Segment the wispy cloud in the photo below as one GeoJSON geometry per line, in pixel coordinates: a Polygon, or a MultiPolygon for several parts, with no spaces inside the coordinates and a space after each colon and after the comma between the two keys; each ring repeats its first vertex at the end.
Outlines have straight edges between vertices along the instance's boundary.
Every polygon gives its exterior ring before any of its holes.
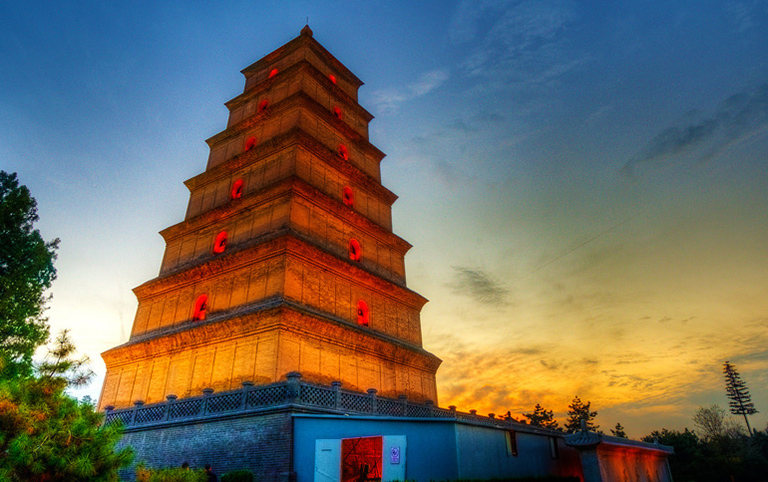
{"type": "Polygon", "coordinates": [[[379,90],[373,93],[373,101],[378,110],[386,112],[396,111],[401,103],[423,96],[438,88],[450,78],[448,69],[438,69],[424,73],[414,82],[408,85],[403,88],[395,87],[379,90]]]}
{"type": "Polygon", "coordinates": [[[469,75],[500,79],[506,82],[526,84],[543,84],[555,79],[583,62],[583,56],[569,49],[564,34],[569,26],[577,20],[574,6],[568,0],[548,1],[491,1],[479,2],[468,0],[461,3],[455,11],[450,36],[454,43],[462,44],[475,41],[470,54],[461,65],[469,75]],[[478,39],[479,32],[486,33],[478,39]]]}
{"type": "Polygon", "coordinates": [[[761,13],[768,12],[768,6],[765,1],[758,0],[748,2],[737,1],[727,2],[725,6],[728,17],[734,29],[738,33],[743,33],[757,26],[758,22],[755,17],[761,13]]]}
{"type": "Polygon", "coordinates": [[[768,81],[754,89],[740,92],[723,101],[712,115],[695,121],[669,127],[657,134],[648,144],[639,155],[626,162],[620,172],[626,176],[632,176],[638,167],[644,165],[665,165],[674,161],[675,156],[690,152],[695,149],[700,148],[699,160],[708,160],[731,145],[747,138],[760,129],[768,127],[768,81]]]}
{"type": "Polygon", "coordinates": [[[502,306],[507,305],[508,290],[499,283],[495,281],[482,270],[478,268],[458,267],[454,266],[454,279],[448,283],[454,294],[464,295],[469,297],[475,301],[495,306],[502,306]]]}

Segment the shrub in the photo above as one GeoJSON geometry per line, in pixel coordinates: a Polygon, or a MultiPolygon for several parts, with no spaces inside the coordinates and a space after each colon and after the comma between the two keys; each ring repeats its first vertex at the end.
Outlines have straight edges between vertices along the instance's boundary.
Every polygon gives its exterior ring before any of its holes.
{"type": "Polygon", "coordinates": [[[252,473],[248,470],[237,470],[224,474],[221,478],[221,482],[254,482],[255,478],[252,473]]]}
{"type": "Polygon", "coordinates": [[[196,470],[180,468],[173,468],[151,469],[141,464],[136,467],[136,482],[207,482],[207,476],[203,470],[196,470]]]}

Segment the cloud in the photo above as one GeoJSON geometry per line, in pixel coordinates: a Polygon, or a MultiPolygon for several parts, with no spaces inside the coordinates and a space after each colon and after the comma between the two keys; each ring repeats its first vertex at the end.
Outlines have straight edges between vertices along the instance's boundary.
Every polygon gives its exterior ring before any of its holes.
{"type": "Polygon", "coordinates": [[[572,2],[564,0],[543,2],[537,1],[495,1],[477,2],[468,0],[461,3],[456,9],[451,25],[450,39],[457,44],[473,42],[469,54],[461,64],[464,70],[470,75],[502,80],[507,83],[532,84],[543,84],[551,81],[571,70],[584,61],[583,56],[571,50],[565,36],[567,29],[577,18],[572,2]],[[479,40],[478,32],[486,32],[479,40]]]}
{"type": "Polygon", "coordinates": [[[620,171],[623,176],[632,177],[638,167],[643,165],[662,166],[673,162],[675,157],[701,147],[699,159],[705,161],[711,158],[731,145],[746,139],[758,131],[768,127],[768,82],[750,90],[745,90],[734,95],[722,102],[711,116],[681,125],[672,126],[663,130],[652,139],[639,155],[627,161],[620,171]]]}
{"type": "Polygon", "coordinates": [[[736,33],[743,33],[757,26],[759,22],[754,18],[759,14],[760,10],[767,11],[765,3],[761,1],[743,2],[735,1],[725,3],[727,16],[736,33]]]}
{"type": "Polygon", "coordinates": [[[478,268],[457,267],[453,267],[455,277],[448,285],[451,287],[454,294],[465,295],[478,302],[495,306],[503,306],[508,304],[507,297],[509,292],[502,285],[493,280],[484,272],[478,268]]]}
{"type": "Polygon", "coordinates": [[[401,103],[423,96],[438,88],[450,78],[448,69],[437,69],[423,74],[414,82],[402,88],[392,88],[379,90],[373,93],[373,102],[381,112],[395,112],[401,103]]]}

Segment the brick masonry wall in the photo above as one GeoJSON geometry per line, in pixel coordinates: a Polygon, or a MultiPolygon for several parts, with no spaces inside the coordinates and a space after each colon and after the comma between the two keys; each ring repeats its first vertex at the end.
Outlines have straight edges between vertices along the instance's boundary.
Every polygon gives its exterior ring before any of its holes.
{"type": "MultiPolygon", "coordinates": [[[[253,472],[259,482],[286,482],[293,479],[291,466],[293,435],[291,415],[288,409],[276,412],[256,414],[244,417],[203,421],[189,424],[175,424],[152,427],[127,429],[120,445],[132,447],[135,453],[134,465],[143,461],[146,466],[153,468],[180,467],[183,462],[188,462],[191,468],[203,468],[206,463],[211,464],[215,473],[220,476],[230,471],[241,469],[247,469],[253,472]]],[[[122,480],[135,480],[134,466],[120,474],[122,480]]]]}

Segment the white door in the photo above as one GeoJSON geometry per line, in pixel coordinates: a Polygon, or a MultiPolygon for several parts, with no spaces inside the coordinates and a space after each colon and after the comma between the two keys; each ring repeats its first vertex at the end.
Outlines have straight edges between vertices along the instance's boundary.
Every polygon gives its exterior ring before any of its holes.
{"type": "Polygon", "coordinates": [[[341,470],[340,458],[341,448],[341,439],[316,439],[314,482],[340,482],[341,470]]]}
{"type": "Polygon", "coordinates": [[[402,481],[406,480],[406,436],[384,436],[382,445],[382,482],[389,482],[397,480],[402,481]]]}

